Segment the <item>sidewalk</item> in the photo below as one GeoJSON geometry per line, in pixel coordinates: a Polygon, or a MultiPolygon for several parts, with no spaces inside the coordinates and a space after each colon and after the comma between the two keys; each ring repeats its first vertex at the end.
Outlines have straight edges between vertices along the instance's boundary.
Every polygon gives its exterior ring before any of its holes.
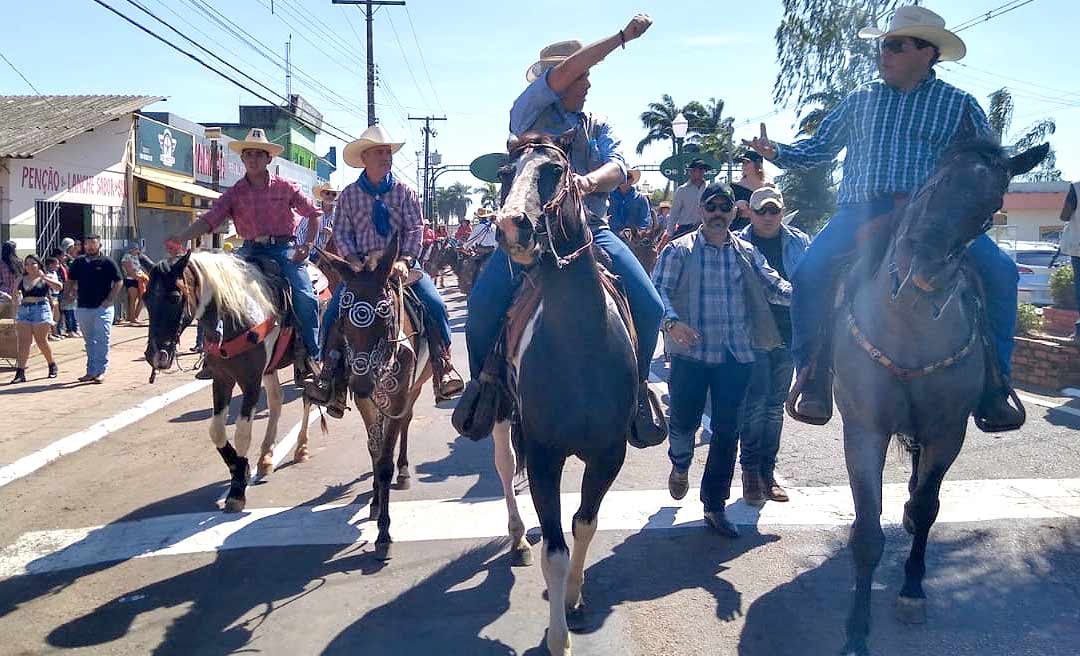
{"type": "MultiPolygon", "coordinates": [[[[147,335],[146,326],[113,326],[108,371],[102,384],[81,383],[76,379],[85,374],[86,357],[83,339],[79,338],[50,342],[59,370],[59,378],[48,380],[45,360],[36,350],[32,351],[27,368],[27,383],[7,385],[14,372],[12,368],[0,367],[0,420],[0,465],[8,464],[59,439],[87,428],[134,406],[148,398],[162,394],[194,380],[194,371],[181,371],[175,368],[167,372],[159,372],[155,385],[148,385],[150,368],[143,358],[147,335]]],[[[198,356],[185,351],[191,343],[193,332],[181,347],[180,366],[189,370],[197,361],[198,356]]]]}

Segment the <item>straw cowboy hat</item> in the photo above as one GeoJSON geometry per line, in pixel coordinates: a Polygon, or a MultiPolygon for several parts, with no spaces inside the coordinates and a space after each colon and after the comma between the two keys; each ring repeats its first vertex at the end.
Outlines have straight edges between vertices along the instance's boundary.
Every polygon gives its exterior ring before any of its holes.
{"type": "Polygon", "coordinates": [[[365,151],[373,147],[386,145],[390,146],[392,154],[397,152],[403,147],[404,142],[393,142],[388,133],[381,126],[375,125],[366,129],[358,139],[345,146],[342,155],[344,162],[351,167],[358,168],[364,167],[361,157],[365,151]]]}
{"type": "Polygon", "coordinates": [[[526,80],[531,83],[542,75],[549,69],[555,66],[583,48],[583,44],[577,40],[571,40],[557,42],[545,47],[540,51],[539,60],[531,65],[526,72],[526,80]]]}
{"type": "Polygon", "coordinates": [[[325,191],[329,191],[340,195],[340,190],[336,185],[331,182],[324,182],[314,185],[312,188],[312,195],[317,199],[321,198],[321,193],[325,191]]]}
{"type": "Polygon", "coordinates": [[[250,128],[244,140],[236,140],[229,142],[229,149],[241,155],[244,150],[251,149],[262,150],[268,153],[272,157],[278,156],[284,151],[284,147],[268,140],[264,130],[260,128],[250,128]]]}
{"type": "Polygon", "coordinates": [[[862,28],[858,33],[859,37],[865,39],[883,39],[894,36],[918,38],[929,42],[938,48],[941,61],[958,61],[966,55],[966,46],[958,36],[945,28],[945,21],[941,16],[923,7],[917,6],[904,6],[898,8],[893,15],[887,30],[883,31],[875,27],[862,28]]]}
{"type": "Polygon", "coordinates": [[[482,207],[477,209],[475,213],[475,217],[479,219],[487,218],[495,215],[495,212],[486,207],[482,207]]]}
{"type": "Polygon", "coordinates": [[[636,169],[629,169],[627,172],[627,181],[629,185],[633,186],[637,184],[641,177],[641,172],[636,169]]]}

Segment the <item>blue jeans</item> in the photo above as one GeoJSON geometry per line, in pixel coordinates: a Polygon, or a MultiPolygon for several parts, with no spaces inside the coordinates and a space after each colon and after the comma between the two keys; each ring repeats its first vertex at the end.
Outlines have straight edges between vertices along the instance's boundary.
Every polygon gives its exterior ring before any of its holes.
{"type": "MultiPolygon", "coordinates": [[[[1076,298],[1077,308],[1080,309],[1080,257],[1076,256],[1070,256],[1074,279],[1074,291],[1076,298]]],[[[1077,327],[1080,328],[1080,322],[1077,322],[1077,327]]],[[[1075,332],[1080,333],[1080,329],[1075,332]]]]}
{"type": "Polygon", "coordinates": [[[103,376],[107,371],[111,331],[114,315],[114,307],[111,305],[105,308],[77,308],[76,313],[78,322],[81,327],[87,354],[87,366],[86,375],[91,376],[103,376]]]}
{"type": "MultiPolygon", "coordinates": [[[[427,273],[422,272],[421,277],[411,287],[423,304],[430,321],[437,326],[443,343],[449,347],[451,340],[451,330],[446,306],[433,281],[427,273]]],[[[341,282],[334,291],[323,318],[323,324],[320,331],[321,343],[326,344],[330,327],[336,322],[340,311],[340,297],[346,286],[341,282]]]]}
{"type": "Polygon", "coordinates": [[[65,330],[68,333],[78,332],[79,327],[75,309],[63,309],[62,312],[64,318],[65,330]]]}
{"type": "MultiPolygon", "coordinates": [[[[791,308],[793,329],[792,352],[796,365],[802,368],[818,345],[823,326],[832,319],[832,302],[837,283],[837,275],[843,266],[851,262],[856,254],[856,230],[874,217],[889,212],[893,206],[892,198],[868,202],[841,205],[822,231],[817,235],[792,275],[793,294],[791,308]]],[[[1019,276],[1015,263],[984,233],[970,245],[968,254],[986,289],[987,318],[1002,372],[1007,378],[1010,374],[1017,307],[1017,289],[1019,276]]]]}
{"type": "Polygon", "coordinates": [[[283,275],[288,282],[292,290],[294,313],[299,324],[298,329],[310,357],[314,359],[319,359],[318,324],[318,303],[314,294],[313,286],[304,263],[293,262],[287,255],[291,247],[286,245],[246,244],[238,250],[239,257],[262,256],[269,257],[279,264],[283,275]]]}
{"type": "MultiPolygon", "coordinates": [[[[513,263],[502,249],[497,249],[491,256],[477,277],[468,299],[468,318],[465,326],[471,377],[477,379],[483,367],[484,360],[498,338],[502,318],[510,308],[515,290],[520,280],[521,267],[513,263]]],[[[630,249],[617,235],[607,228],[593,229],[594,243],[605,251],[612,259],[612,273],[619,276],[626,290],[638,341],[638,371],[640,380],[647,380],[663,316],[663,306],[659,296],[648,275],[630,249]]]]}
{"type": "Polygon", "coordinates": [[[755,358],[747,387],[739,422],[740,462],[744,471],[756,471],[767,478],[772,478],[780,445],[784,414],[784,405],[792,380],[794,366],[790,351],[786,346],[766,352],[755,352],[755,358]]]}
{"type": "Polygon", "coordinates": [[[694,438],[700,425],[707,394],[711,397],[711,437],[705,469],[702,479],[700,496],[706,512],[722,510],[729,497],[738,445],[737,420],[752,365],[736,362],[729,353],[727,362],[711,365],[679,357],[672,357],[669,385],[670,401],[669,440],[669,458],[675,468],[681,471],[689,469],[693,456],[694,438]]]}

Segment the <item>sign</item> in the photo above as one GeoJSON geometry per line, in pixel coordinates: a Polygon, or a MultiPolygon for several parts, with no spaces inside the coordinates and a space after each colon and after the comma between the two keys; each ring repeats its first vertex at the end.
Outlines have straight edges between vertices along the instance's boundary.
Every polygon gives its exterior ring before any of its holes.
{"type": "Polygon", "coordinates": [[[709,165],[712,175],[706,174],[707,178],[715,177],[721,170],[722,165],[713,158],[700,152],[684,152],[678,155],[669,157],[662,161],[660,165],[661,174],[666,178],[680,184],[688,180],[687,165],[695,159],[702,159],[709,165]]]}
{"type": "Polygon", "coordinates": [[[137,119],[136,150],[138,164],[144,166],[190,176],[194,175],[193,135],[139,115],[137,119]]]}
{"type": "Polygon", "coordinates": [[[470,171],[474,176],[482,181],[496,183],[500,182],[499,170],[508,160],[508,155],[505,153],[489,153],[474,159],[470,165],[470,171]]]}
{"type": "MultiPolygon", "coordinates": [[[[218,183],[222,189],[230,187],[237,181],[245,175],[245,169],[239,155],[226,146],[233,139],[227,138],[221,138],[218,145],[218,183]]],[[[203,137],[195,137],[195,177],[197,182],[209,185],[213,180],[211,146],[211,141],[203,137]]]]}
{"type": "Polygon", "coordinates": [[[111,171],[103,171],[91,174],[72,170],[57,166],[36,166],[22,165],[18,173],[19,187],[55,201],[115,206],[123,205],[126,195],[125,177],[123,173],[111,171]]]}

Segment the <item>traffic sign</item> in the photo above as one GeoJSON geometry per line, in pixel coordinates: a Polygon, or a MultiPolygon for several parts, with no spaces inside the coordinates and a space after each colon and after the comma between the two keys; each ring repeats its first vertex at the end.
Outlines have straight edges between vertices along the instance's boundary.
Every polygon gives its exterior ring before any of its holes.
{"type": "Polygon", "coordinates": [[[660,165],[661,174],[668,179],[678,183],[685,182],[688,178],[686,168],[689,163],[695,159],[703,159],[709,166],[713,176],[721,172],[721,163],[710,156],[699,152],[683,152],[681,154],[669,157],[662,161],[660,165]]]}
{"type": "Polygon", "coordinates": [[[508,161],[508,155],[505,153],[490,153],[481,156],[473,160],[469,168],[470,172],[477,178],[486,182],[499,182],[499,169],[508,161]]]}

